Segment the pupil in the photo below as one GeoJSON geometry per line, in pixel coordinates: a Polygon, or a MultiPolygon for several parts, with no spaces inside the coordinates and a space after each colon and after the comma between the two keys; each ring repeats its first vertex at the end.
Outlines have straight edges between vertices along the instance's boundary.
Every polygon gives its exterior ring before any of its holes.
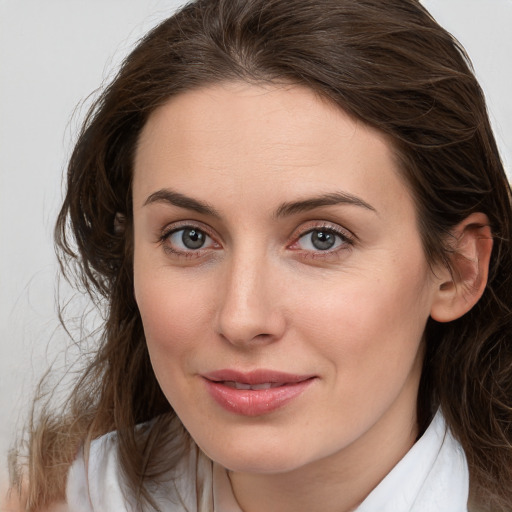
{"type": "Polygon", "coordinates": [[[311,236],[311,240],[314,247],[319,250],[327,250],[333,247],[335,243],[335,237],[332,233],[320,231],[314,231],[311,236]]]}
{"type": "Polygon", "coordinates": [[[182,241],[185,246],[189,249],[197,249],[203,246],[205,242],[205,235],[201,231],[194,229],[184,229],[182,236],[182,241]]]}

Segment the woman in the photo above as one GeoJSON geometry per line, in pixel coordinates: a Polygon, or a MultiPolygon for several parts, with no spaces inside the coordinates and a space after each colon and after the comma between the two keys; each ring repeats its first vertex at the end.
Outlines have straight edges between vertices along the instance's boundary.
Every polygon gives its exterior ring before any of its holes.
{"type": "Polygon", "coordinates": [[[511,211],[509,189],[487,118],[483,96],[460,47],[416,1],[206,0],[192,3],[146,35],[89,114],[69,164],[67,193],[56,230],[63,263],[78,267],[83,284],[93,297],[106,301],[107,316],[101,345],[60,416],[45,414],[33,425],[28,480],[28,510],[36,510],[67,497],[69,510],[170,510],[261,511],[310,510],[335,511],[508,510],[512,507],[510,296],[511,211]]]}

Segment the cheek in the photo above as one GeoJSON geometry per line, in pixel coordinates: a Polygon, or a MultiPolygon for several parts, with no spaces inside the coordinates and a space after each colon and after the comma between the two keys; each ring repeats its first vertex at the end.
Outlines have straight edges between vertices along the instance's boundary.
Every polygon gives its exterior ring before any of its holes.
{"type": "Polygon", "coordinates": [[[296,313],[296,318],[300,318],[307,339],[311,340],[338,377],[338,385],[352,390],[354,398],[362,395],[359,391],[365,390],[368,397],[378,395],[388,383],[391,387],[399,385],[400,380],[405,379],[412,368],[420,347],[423,333],[430,310],[429,271],[421,257],[416,267],[400,262],[380,269],[378,264],[366,267],[367,272],[344,276],[343,281],[323,288],[321,293],[310,290],[306,291],[307,299],[296,313]],[[372,268],[379,269],[376,273],[372,268]]]}
{"type": "Polygon", "coordinates": [[[176,412],[180,415],[196,402],[191,392],[190,381],[192,373],[191,362],[195,360],[200,349],[199,341],[204,335],[207,314],[205,305],[208,300],[203,288],[192,286],[185,280],[172,276],[167,267],[160,272],[152,273],[144,271],[138,274],[135,270],[135,295],[141,316],[151,364],[157,380],[165,396],[176,412]]]}
{"type": "Polygon", "coordinates": [[[197,342],[207,326],[209,298],[207,289],[203,286],[194,286],[186,279],[180,279],[166,268],[152,273],[144,269],[139,272],[135,268],[135,295],[141,316],[148,347],[154,368],[157,373],[160,367],[167,367],[178,364],[181,360],[186,360],[186,356],[196,348],[197,342]]]}

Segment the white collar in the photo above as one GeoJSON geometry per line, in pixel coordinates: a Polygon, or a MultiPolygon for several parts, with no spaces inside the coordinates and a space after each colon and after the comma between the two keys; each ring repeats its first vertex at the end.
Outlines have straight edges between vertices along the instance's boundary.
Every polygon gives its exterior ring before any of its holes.
{"type": "Polygon", "coordinates": [[[466,458],[462,448],[447,428],[442,414],[439,410],[431,424],[423,435],[393,469],[354,512],[467,512],[467,505],[469,489],[469,473],[466,458]]]}

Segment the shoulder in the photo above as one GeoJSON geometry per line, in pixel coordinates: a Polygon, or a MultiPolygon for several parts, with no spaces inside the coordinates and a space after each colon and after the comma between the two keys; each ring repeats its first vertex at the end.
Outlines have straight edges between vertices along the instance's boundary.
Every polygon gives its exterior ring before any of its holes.
{"type": "Polygon", "coordinates": [[[120,473],[118,464],[117,445],[117,436],[113,433],[109,433],[91,443],[90,450],[86,461],[84,451],[80,450],[79,454],[71,466],[68,475],[66,489],[66,497],[70,512],[90,512],[103,509],[124,511],[126,506],[120,483],[120,473]]]}
{"type": "MultiPolygon", "coordinates": [[[[70,468],[67,481],[66,498],[69,512],[101,512],[108,510],[119,512],[127,512],[137,508],[124,481],[118,454],[118,438],[115,432],[104,435],[91,443],[88,456],[82,449],[70,468]]],[[[154,501],[160,508],[177,512],[182,511],[195,512],[197,505],[197,486],[200,480],[204,478],[209,479],[211,471],[209,462],[193,444],[186,456],[182,458],[177,466],[160,478],[158,483],[151,483],[148,489],[154,501]]]]}
{"type": "MultiPolygon", "coordinates": [[[[23,490],[18,493],[16,489],[13,488],[7,489],[4,483],[0,488],[0,512],[25,512],[27,509],[27,498],[26,494],[23,490]]],[[[43,508],[37,508],[38,512],[69,512],[69,509],[66,503],[62,502],[55,502],[43,508]]]]}

